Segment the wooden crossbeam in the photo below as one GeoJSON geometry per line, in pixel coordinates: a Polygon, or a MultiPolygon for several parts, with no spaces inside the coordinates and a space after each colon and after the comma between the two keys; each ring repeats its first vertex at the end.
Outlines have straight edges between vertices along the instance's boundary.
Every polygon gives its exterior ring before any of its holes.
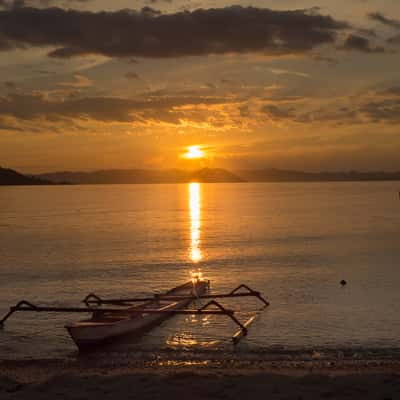
{"type": "Polygon", "coordinates": [[[269,302],[262,297],[261,293],[252,289],[245,285],[241,285],[229,293],[223,294],[208,294],[196,296],[195,295],[185,296],[163,295],[155,295],[152,297],[142,297],[120,298],[103,299],[94,293],[87,295],[83,301],[86,305],[95,304],[106,304],[131,306],[129,303],[152,301],[159,300],[171,301],[203,299],[233,298],[238,297],[257,297],[265,306],[269,306],[269,302]],[[247,291],[245,292],[240,292],[238,291],[243,288],[247,291]]]}

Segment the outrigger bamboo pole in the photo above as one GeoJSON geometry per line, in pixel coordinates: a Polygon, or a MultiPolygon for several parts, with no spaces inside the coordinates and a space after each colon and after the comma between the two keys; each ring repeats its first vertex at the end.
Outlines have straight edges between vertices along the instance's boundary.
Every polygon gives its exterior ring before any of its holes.
{"type": "Polygon", "coordinates": [[[9,311],[0,321],[0,327],[3,327],[6,320],[13,314],[18,311],[29,312],[47,312],[70,313],[76,313],[105,312],[123,312],[127,309],[120,308],[116,309],[110,308],[104,309],[100,309],[96,307],[65,307],[43,306],[37,306],[30,302],[23,299],[14,306],[10,307],[9,311]]]}
{"type": "Polygon", "coordinates": [[[9,312],[0,321],[0,327],[2,328],[6,320],[13,314],[18,311],[27,312],[46,312],[69,313],[119,313],[123,316],[125,314],[180,314],[191,315],[195,314],[218,315],[227,315],[233,322],[237,324],[242,332],[242,336],[247,335],[247,329],[234,315],[234,311],[230,309],[227,309],[217,302],[212,300],[202,307],[198,309],[163,310],[140,308],[127,310],[119,308],[117,309],[108,308],[78,307],[61,307],[41,306],[37,306],[25,300],[21,300],[16,306],[11,307],[9,312]],[[208,309],[212,306],[218,307],[213,310],[208,309]]]}
{"type": "Polygon", "coordinates": [[[235,312],[231,309],[227,309],[215,300],[210,301],[200,308],[196,309],[183,309],[173,310],[153,309],[139,306],[126,309],[126,307],[132,305],[128,303],[163,300],[176,301],[185,300],[245,297],[253,296],[259,299],[265,306],[269,306],[269,302],[262,297],[261,293],[252,289],[246,285],[242,284],[230,292],[225,294],[214,294],[182,296],[164,295],[154,295],[154,297],[142,297],[119,299],[102,299],[94,293],[89,294],[83,301],[88,307],[67,307],[37,306],[25,300],[21,301],[14,306],[10,308],[9,312],[0,320],[0,329],[4,327],[4,323],[13,314],[18,311],[31,312],[81,313],[91,313],[95,316],[99,314],[116,314],[124,318],[124,316],[130,317],[134,314],[187,314],[191,315],[195,314],[222,315],[228,316],[235,324],[239,326],[239,330],[232,338],[234,344],[238,343],[242,337],[246,336],[248,331],[247,327],[254,321],[255,315],[242,324],[235,316],[235,312]],[[108,308],[90,307],[91,304],[107,304],[119,306],[124,308],[108,308]],[[208,309],[213,306],[218,309],[208,309]],[[240,292],[241,289],[247,290],[244,292],[240,292]]]}
{"type": "Polygon", "coordinates": [[[262,297],[261,293],[252,289],[245,285],[241,285],[236,288],[230,292],[225,294],[210,294],[195,296],[196,295],[186,296],[160,295],[155,295],[152,297],[135,297],[131,298],[109,299],[101,299],[98,295],[91,293],[85,297],[83,301],[86,305],[95,304],[103,304],[124,305],[129,306],[128,302],[129,303],[138,302],[142,302],[158,300],[167,300],[176,301],[189,299],[193,300],[198,299],[210,299],[223,298],[246,297],[255,297],[259,299],[265,306],[269,306],[269,302],[264,298],[262,297]],[[248,291],[246,292],[238,293],[238,291],[243,288],[248,291]]]}

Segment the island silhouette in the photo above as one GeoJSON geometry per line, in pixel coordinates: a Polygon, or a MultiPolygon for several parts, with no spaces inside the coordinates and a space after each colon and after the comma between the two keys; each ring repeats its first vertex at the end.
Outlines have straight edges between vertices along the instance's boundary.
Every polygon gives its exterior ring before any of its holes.
{"type": "Polygon", "coordinates": [[[357,171],[331,172],[306,172],[293,170],[273,169],[241,170],[233,172],[220,168],[204,168],[193,171],[178,169],[152,170],[148,169],[118,169],[100,170],[88,172],[72,171],[53,172],[36,175],[25,175],[11,169],[0,167],[0,185],[43,185],[66,184],[145,184],[198,182],[205,183],[265,182],[303,182],[380,181],[400,180],[400,172],[361,172],[357,171]]]}

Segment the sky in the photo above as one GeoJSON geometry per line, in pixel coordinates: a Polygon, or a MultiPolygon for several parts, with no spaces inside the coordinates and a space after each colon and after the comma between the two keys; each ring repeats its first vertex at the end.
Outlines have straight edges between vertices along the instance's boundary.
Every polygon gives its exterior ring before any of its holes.
{"type": "Polygon", "coordinates": [[[0,166],[13,168],[25,173],[96,169],[221,167],[230,169],[283,168],[309,171],[372,170],[400,171],[400,0],[252,0],[245,1],[203,0],[0,0],[0,166]],[[188,146],[200,146],[205,157],[195,161],[182,157],[188,146]]]}

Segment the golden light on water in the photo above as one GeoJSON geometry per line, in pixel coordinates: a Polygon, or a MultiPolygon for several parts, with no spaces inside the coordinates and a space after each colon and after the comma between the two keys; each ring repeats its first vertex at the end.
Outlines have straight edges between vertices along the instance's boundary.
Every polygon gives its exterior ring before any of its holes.
{"type": "Polygon", "coordinates": [[[187,152],[184,154],[183,155],[184,158],[191,159],[196,159],[203,158],[204,156],[204,151],[197,145],[193,145],[195,146],[190,146],[187,148],[187,152]]]}
{"type": "Polygon", "coordinates": [[[190,233],[191,237],[190,250],[190,257],[193,262],[198,263],[202,258],[202,254],[200,248],[200,233],[201,223],[200,216],[201,205],[200,188],[200,184],[194,182],[189,184],[189,199],[190,221],[190,233]]]}
{"type": "MultiPolygon", "coordinates": [[[[196,282],[203,281],[204,281],[203,275],[200,269],[197,270],[199,271],[191,271],[190,276],[191,274],[191,280],[195,288],[195,286],[196,282]]],[[[200,256],[201,258],[201,255],[200,256]]]]}

